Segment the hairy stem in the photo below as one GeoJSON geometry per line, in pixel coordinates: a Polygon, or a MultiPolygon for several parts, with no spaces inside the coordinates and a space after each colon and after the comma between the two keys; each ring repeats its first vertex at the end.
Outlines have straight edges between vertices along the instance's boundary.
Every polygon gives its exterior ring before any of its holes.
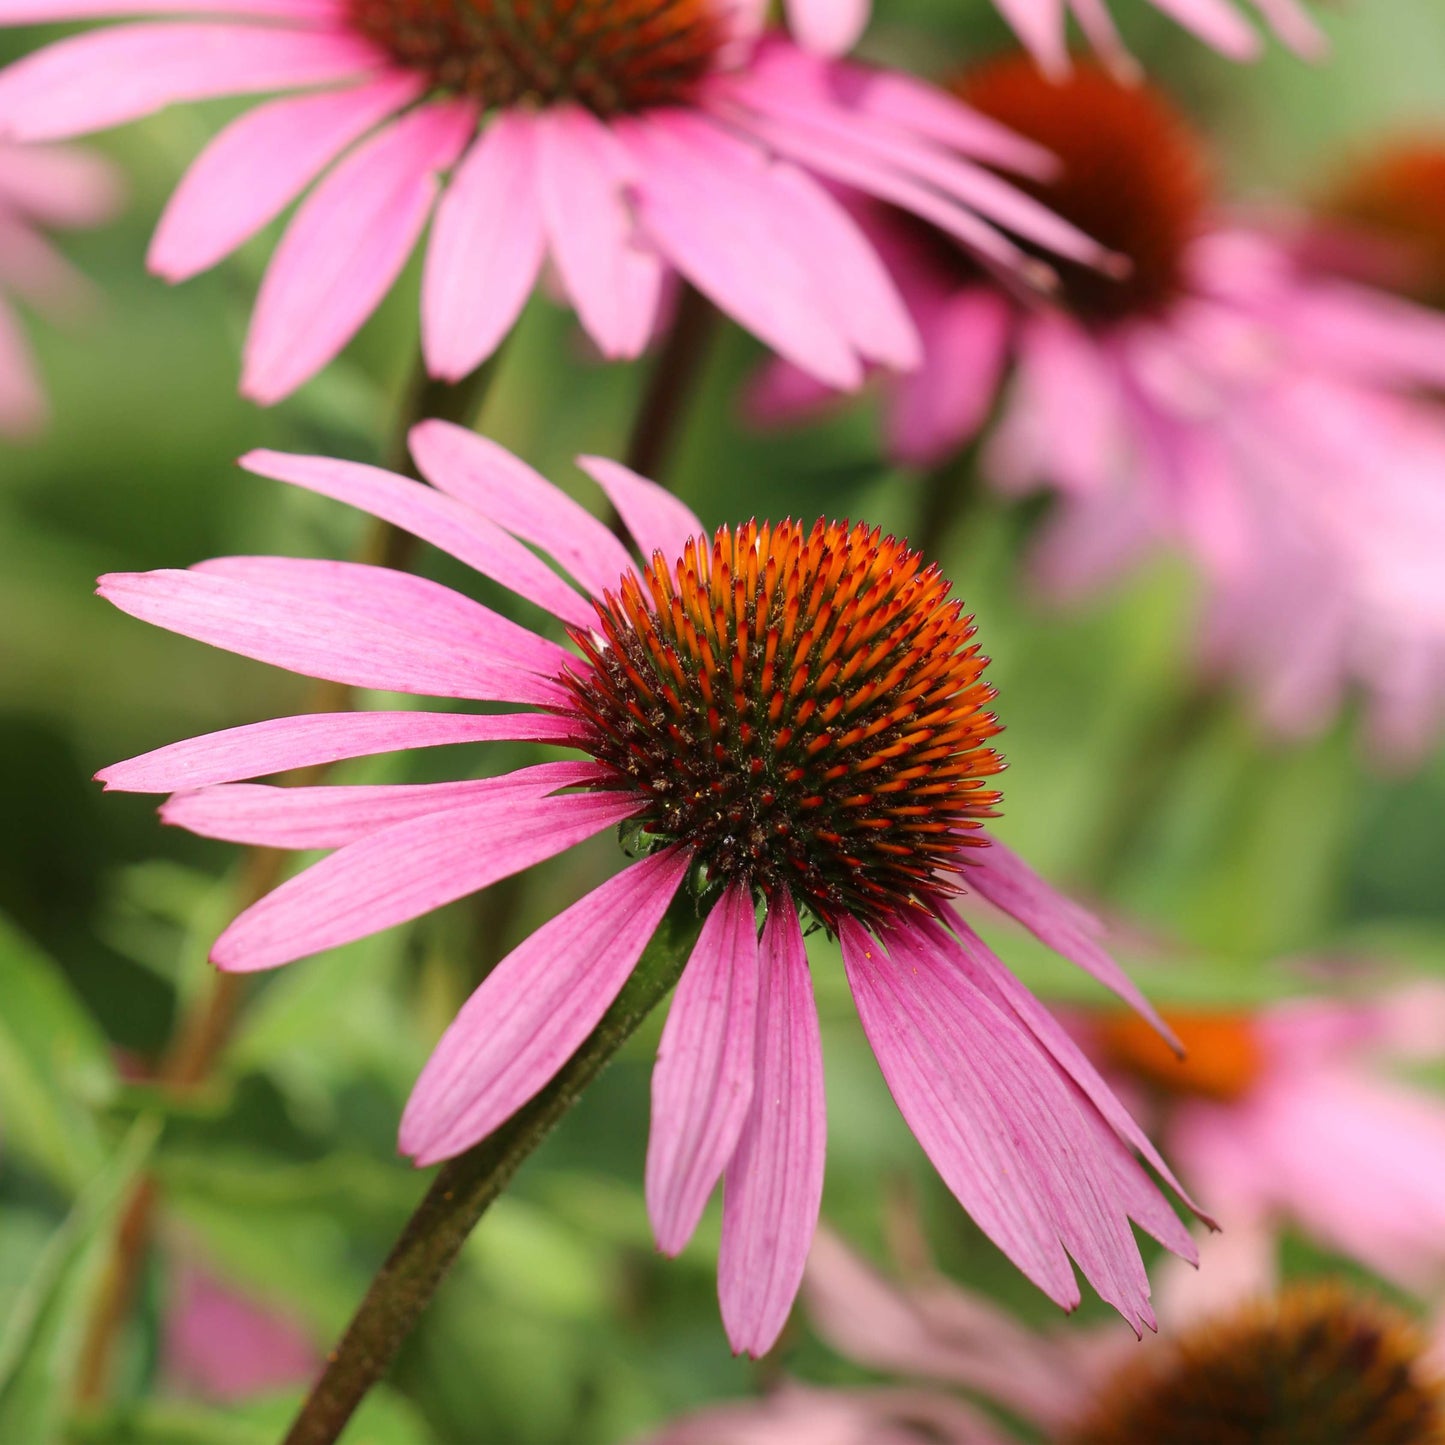
{"type": "MultiPolygon", "coordinates": [[[[149,1249],[158,1197],[153,1180],[142,1178],[122,1213],[120,1227],[80,1344],[75,1390],[78,1401],[89,1406],[102,1402],[108,1392],[116,1347],[134,1302],[149,1249]]],[[[157,1072],[159,1081],[177,1093],[192,1092],[208,1079],[235,1026],[244,992],[244,978],[215,970],[191,1006],[179,1017],[157,1072]]],[[[455,385],[431,381],[420,358],[383,458],[386,465],[415,477],[406,449],[406,436],[413,424],[433,416],[462,422],[476,416],[494,371],[496,356],[455,385]]],[[[236,914],[258,901],[283,881],[289,855],[281,850],[255,848],[246,853],[235,901],[236,914]]],[[[408,565],[415,539],[378,520],[368,532],[359,550],[359,560],[400,568],[408,565]]],[[[311,690],[302,712],[315,713],[347,710],[353,701],[353,688],[320,680],[311,690]]],[[[297,771],[286,780],[294,786],[319,783],[328,770],[325,766],[297,771]]]]}
{"type": "Polygon", "coordinates": [[[661,925],[623,989],[598,1026],[550,1082],[529,1104],[489,1137],[443,1166],[402,1232],[286,1436],[283,1445],[332,1445],[370,1389],[382,1378],[480,1218],[501,1193],[521,1165],[581,1097],[586,1088],[678,980],[700,925],[688,903],[680,901],[661,925]]]}

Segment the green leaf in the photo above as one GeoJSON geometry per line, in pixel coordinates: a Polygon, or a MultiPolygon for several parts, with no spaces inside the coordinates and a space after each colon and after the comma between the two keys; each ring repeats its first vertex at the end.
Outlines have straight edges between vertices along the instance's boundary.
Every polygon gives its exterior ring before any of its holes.
{"type": "Polygon", "coordinates": [[[0,1118],[7,1148],[38,1168],[68,1192],[73,1192],[100,1167],[104,1152],[92,1109],[106,1102],[115,1088],[115,1075],[104,1036],[56,965],[5,920],[0,919],[0,1062],[0,1118]]]}
{"type": "Polygon", "coordinates": [[[84,1189],[70,1213],[43,1248],[0,1333],[0,1440],[39,1444],[55,1440],[71,1392],[82,1339],[92,1302],[106,1271],[119,1218],[160,1134],[158,1120],[138,1120],[120,1147],[84,1189]]]}

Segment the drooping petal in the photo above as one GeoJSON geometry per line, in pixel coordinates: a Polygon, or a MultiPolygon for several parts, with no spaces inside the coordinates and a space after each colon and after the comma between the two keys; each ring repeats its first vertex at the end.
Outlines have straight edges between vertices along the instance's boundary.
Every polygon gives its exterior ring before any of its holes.
{"type": "Polygon", "coordinates": [[[478,652],[487,662],[496,662],[554,678],[565,666],[575,666],[578,659],[564,648],[463,595],[426,578],[376,565],[326,559],[251,556],[215,558],[195,565],[189,570],[253,584],[308,608],[313,604],[343,609],[355,617],[421,631],[431,639],[478,652]]]}
{"type": "Polygon", "coordinates": [[[335,357],[380,303],[408,259],[424,227],[439,186],[438,173],[451,165],[475,126],[475,111],[469,102],[439,102],[410,111],[358,147],[323,180],[300,207],[277,248],[261,286],[245,347],[241,391],[263,405],[281,400],[335,357]]]}
{"type": "Polygon", "coordinates": [[[652,1117],[647,1154],[645,1187],[648,1211],[659,1248],[667,1255],[677,1254],[692,1236],[709,1196],[733,1154],[747,1115],[752,1092],[758,985],[758,945],[751,891],[745,886],[731,885],[709,914],[676,990],[662,1035],[652,1081],[652,1117]]]}
{"type": "Polygon", "coordinates": [[[520,538],[546,551],[595,597],[617,586],[622,575],[634,567],[626,549],[598,519],[510,452],[480,434],[444,421],[428,420],[410,431],[410,450],[422,474],[438,489],[451,495],[520,538]]]}
{"type": "Polygon", "coordinates": [[[233,920],[212,948],[211,961],[227,971],[249,972],[273,967],[349,942],[415,918],[553,856],[624,819],[639,806],[637,798],[608,794],[535,798],[523,806],[515,793],[403,822],[343,847],[288,881],[233,920]]]}
{"type": "Polygon", "coordinates": [[[162,821],[209,838],[255,846],[300,850],[337,848],[401,822],[511,793],[524,800],[560,788],[601,781],[601,769],[588,761],[543,763],[494,778],[402,785],[329,785],[284,787],[245,783],[226,784],[176,794],[160,808],[162,821]]]}
{"type": "Polygon", "coordinates": [[[336,91],[283,98],[251,109],[221,131],[191,165],[166,206],[146,258],[151,270],[174,283],[194,275],[219,262],[283,211],[341,152],[375,126],[423,92],[424,82],[408,74],[389,74],[372,83],[336,91]]]}
{"type": "Polygon", "coordinates": [[[63,39],[14,63],[0,75],[0,132],[22,142],[66,138],[131,121],[178,102],[359,79],[383,66],[383,57],[367,42],[348,34],[218,23],[157,23],[98,30],[63,39]]]}
{"type": "Polygon", "coordinates": [[[1244,20],[1230,0],[1151,0],[1155,6],[1217,50],[1233,59],[1244,61],[1257,58],[1263,49],[1259,34],[1244,20]]]}
{"type": "Polygon", "coordinates": [[[821,1041],[804,939],[791,898],[782,892],[770,902],[760,947],[754,1085],[749,1113],[724,1177],[723,1227],[718,1272],[722,1315],[733,1351],[759,1357],[771,1348],[786,1322],[802,1278],[817,1223],[823,1187],[826,1127],[821,1041]]]}
{"type": "Polygon", "coordinates": [[[111,218],[122,203],[124,192],[119,172],[110,161],[83,147],[62,145],[7,147],[0,165],[0,195],[9,206],[42,226],[64,229],[96,226],[111,218]]]}
{"type": "Polygon", "coordinates": [[[389,624],[334,606],[314,602],[302,611],[288,595],[233,578],[191,571],[160,571],[138,574],[108,574],[100,579],[98,593],[128,614],[187,637],[308,676],[358,687],[440,696],[552,706],[565,705],[568,695],[558,684],[510,664],[491,662],[473,651],[406,626],[389,624]]]}
{"type": "Polygon", "coordinates": [[[659,551],[670,563],[681,557],[688,541],[706,535],[702,524],[686,504],[657,484],[617,462],[601,457],[585,455],[577,458],[577,463],[601,488],[613,505],[646,559],[659,551]]]}
{"type": "Polygon", "coordinates": [[[449,381],[460,380],[489,356],[511,328],[534,286],[546,249],[535,171],[536,161],[532,117],[512,111],[494,117],[458,167],[439,204],[426,257],[422,285],[422,346],[431,374],[449,381]]]}
{"type": "Polygon", "coordinates": [[[295,485],[352,505],[427,542],[572,625],[589,626],[594,620],[592,610],[580,596],[529,550],[494,523],[463,504],[424,485],[365,464],[259,450],[242,457],[241,465],[251,472],[295,485]]]}
{"type": "Polygon", "coordinates": [[[252,17],[328,26],[344,17],[343,0],[0,0],[0,24],[7,26],[56,23],[106,18],[129,18],[154,15],[252,17]]]}
{"type": "Polygon", "coordinates": [[[686,850],[668,849],[636,863],[547,922],[499,963],[458,1013],[430,1057],[407,1102],[400,1129],[400,1149],[422,1166],[453,1156],[484,1137],[533,1097],[590,1034],[620,991],[673,898],[691,860],[686,850]]]}
{"type": "Polygon", "coordinates": [[[522,713],[491,716],[403,711],[305,715],[260,721],[177,742],[102,769],[95,777],[109,790],[150,793],[174,792],[319,766],[357,757],[402,750],[463,743],[506,741],[568,743],[575,739],[579,726],[572,718],[548,714],[522,713]]]}

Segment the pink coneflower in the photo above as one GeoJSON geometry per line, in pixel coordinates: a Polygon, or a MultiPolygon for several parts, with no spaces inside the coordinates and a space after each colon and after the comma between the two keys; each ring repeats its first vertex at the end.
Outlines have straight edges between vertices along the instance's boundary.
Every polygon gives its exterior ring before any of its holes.
{"type": "MultiPolygon", "coordinates": [[[[1242,673],[1264,718],[1280,732],[1303,733],[1329,720],[1352,683],[1372,698],[1376,736],[1397,751],[1419,747],[1445,703],[1445,578],[1435,561],[1445,540],[1445,416],[1414,393],[1445,384],[1445,319],[1396,297],[1305,266],[1283,230],[1235,224],[1215,214],[1205,148],[1162,94],[1145,86],[1123,86],[1089,66],[1056,85],[1019,57],[966,76],[959,89],[975,107],[1060,155],[1063,174],[1046,190],[1058,211],[1134,263],[1123,279],[1064,263],[1059,306],[1026,305],[997,285],[935,230],[879,207],[860,216],[903,289],[924,343],[925,365],[911,376],[884,379],[888,449],[902,461],[932,466],[970,442],[997,415],[980,464],[993,485],[1012,493],[1047,485],[1061,498],[1039,556],[1041,582],[1066,596],[1110,578],[1153,546],[1181,548],[1198,564],[1208,592],[1207,665],[1242,673]]],[[[827,395],[809,378],[775,366],[753,400],[763,418],[793,415],[827,395]]]]}
{"type": "Polygon", "coordinates": [[[824,1159],[824,1091],[803,921],[836,934],[864,1027],[904,1117],[958,1198],[1030,1279],[1066,1308],[1080,1299],[1069,1256],[1135,1327],[1153,1319],[1130,1219],[1188,1257],[1191,1238],[1130,1150],[1176,1185],[1159,1157],[1062,1030],[953,909],[964,891],[995,905],[1152,1018],[1145,1001],[1098,943],[1099,926],[980,829],[998,799],[989,782],[1002,766],[972,622],[934,565],[874,528],[836,524],[723,527],[710,537],[683,504],[611,461],[583,459],[649,561],[639,562],[592,516],[495,444],[441,422],[413,430],[412,456],[436,490],[361,464],[261,452],[244,459],[246,468],[358,506],[436,545],[560,620],[574,645],[565,647],[432,582],[374,566],[284,558],[221,558],[191,570],[105,577],[100,592],[128,613],[216,646],[350,686],[523,705],[504,715],[398,712],[281,718],[174,745],[104,771],[109,788],[174,793],[162,817],[204,835],[260,846],[335,850],[235,919],[211,953],[223,970],[267,969],[419,916],[619,825],[644,856],[543,926],[496,967],[450,1026],[419,1080],[401,1123],[401,1148],[423,1165],[466,1151],[539,1091],[596,1026],[679,892],[704,919],[670,1010],[655,1071],[645,1191],[659,1245],[670,1255],[684,1247],[720,1177],[727,1177],[719,1283],[725,1324],[737,1350],[766,1351],[787,1317],[817,1217],[824,1159]],[[584,754],[493,778],[412,786],[275,788],[238,781],[291,768],[410,747],[485,740],[549,741],[584,754]],[[566,582],[525,544],[547,551],[576,581],[566,582]]]}
{"type": "Polygon", "coordinates": [[[1165,1015],[1187,1050],[1183,1061],[1153,1046],[1152,1039],[1122,1016],[1085,1025],[1081,1038],[1095,1060],[1131,1097],[1143,1091],[1154,1107],[1156,1128],[1191,1174],[1208,1180],[1224,1233],[1218,1242],[1231,1259],[1258,1264],[1229,1274],[1255,1289],[1276,1274],[1275,1243],[1282,1228],[1301,1229],[1326,1247],[1352,1257],[1401,1288],[1429,1292],[1445,1284],[1445,1103],[1396,1076],[1402,1068],[1445,1057],[1445,989],[1419,984],[1372,1003],[1321,1001],[1277,1004],[1250,1014],[1195,1010],[1165,1015]]]}
{"type": "Polygon", "coordinates": [[[1168,1326],[1159,1340],[1142,1347],[1093,1331],[1032,1332],[995,1303],[970,1293],[931,1271],[901,1284],[879,1273],[823,1231],[809,1261],[804,1291],[810,1319],[823,1338],[845,1358],[885,1377],[883,1384],[826,1389],[788,1381],[765,1399],[720,1405],[671,1424],[648,1438],[648,1445],[933,1445],[1000,1445],[1041,1439],[1055,1445],[1301,1445],[1326,1441],[1352,1445],[1438,1445],[1445,1436],[1445,1387],[1425,1332],[1404,1313],[1359,1290],[1315,1281],[1236,1305],[1222,1316],[1168,1326]],[[980,1407],[979,1400],[1005,1410],[1012,1423],[980,1407]]]}
{"type": "MultiPolygon", "coordinates": [[[[28,140],[73,135],[128,121],[178,101],[274,90],[302,92],[255,107],[223,130],[192,166],[163,216],[149,256],[155,272],[177,281],[215,264],[311,188],[284,234],[262,284],[245,349],[242,391],[264,404],[284,397],[333,358],[386,295],[436,208],[422,282],[422,346],[432,375],[455,381],[484,361],[512,326],[548,257],[587,331],[607,357],[638,356],[653,333],[664,275],[674,269],[782,355],[839,388],[857,386],[865,363],[916,365],[918,340],[885,272],[827,185],[878,197],[925,216],[1000,269],[1035,268],[995,226],[1084,262],[1104,261],[1100,248],[975,162],[1041,171],[1047,158],[936,90],[901,74],[830,64],[759,32],[754,0],[594,0],[526,8],[463,0],[166,0],[159,8],[204,16],[107,29],[57,42],[0,73],[0,130],[28,140]]],[[[2,0],[0,15],[10,24],[148,11],[141,0],[2,0]]]]}
{"type": "Polygon", "coordinates": [[[110,168],[98,157],[69,148],[0,144],[0,435],[15,436],[31,433],[46,422],[47,407],[31,353],[9,301],[13,297],[45,313],[64,316],[89,298],[88,284],[50,244],[45,231],[98,225],[112,214],[119,200],[119,186],[110,168]]]}

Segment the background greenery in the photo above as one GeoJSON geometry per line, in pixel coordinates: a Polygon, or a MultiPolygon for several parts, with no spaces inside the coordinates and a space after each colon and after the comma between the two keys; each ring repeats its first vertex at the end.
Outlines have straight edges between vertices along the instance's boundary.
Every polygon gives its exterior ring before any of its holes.
{"type": "MultiPolygon", "coordinates": [[[[104,291],[104,308],[81,330],[35,330],[57,418],[42,443],[0,451],[0,1297],[0,1441],[270,1445],[292,1401],[221,1410],[168,1397],[158,1382],[161,1331],[177,1258],[193,1259],[292,1314],[327,1345],[426,1182],[393,1154],[399,1108],[429,1046],[486,964],[489,916],[471,904],[259,980],[222,1071],[182,1106],[132,1078],[158,1059],[180,1008],[205,981],[204,950],[232,904],[235,851],[159,827],[150,800],[106,795],[89,778],[103,764],[188,734],[294,710],[303,682],[129,621],[91,595],[99,572],[179,565],[216,553],[273,550],[341,556],[356,542],[357,516],[237,471],[233,458],[255,444],[378,457],[415,349],[416,275],[409,275],[345,359],[283,408],[262,413],[235,396],[240,335],[270,237],[221,270],[175,290],[144,273],[145,239],[181,168],[225,110],[164,115],[101,141],[130,177],[131,202],[122,222],[67,247],[104,291]],[[77,1345],[128,1184],[144,1166],[160,1178],[166,1203],[135,1326],[125,1335],[115,1409],[69,1418],[77,1345]]],[[[1095,607],[1059,616],[1028,601],[1016,560],[1037,512],[980,501],[956,530],[946,560],[993,656],[1009,762],[1001,834],[1045,870],[1133,920],[1130,962],[1156,997],[1248,1002],[1304,987],[1289,959],[1306,953],[1445,972],[1445,752],[1406,778],[1370,767],[1351,718],[1309,745],[1285,747],[1262,736],[1233,702],[1219,699],[1187,745],[1161,760],[1164,788],[1137,787],[1188,677],[1193,598],[1187,576],[1163,562],[1095,607]]],[[[657,1258],[646,1227],[640,1186],[654,1028],[644,1031],[488,1218],[353,1439],[378,1445],[620,1441],[686,1405],[749,1389],[781,1370],[838,1371],[799,1324],[761,1365],[731,1360],[712,1300],[716,1213],[679,1263],[657,1258]]],[[[1217,139],[1233,192],[1308,197],[1358,150],[1399,129],[1445,131],[1445,13],[1436,0],[1372,0],[1327,11],[1336,55],[1316,70],[1278,50],[1252,69],[1222,62],[1141,7],[1119,6],[1127,36],[1217,139]]],[[[919,507],[915,480],[881,465],[867,408],[797,436],[756,438],[738,425],[735,393],[759,355],[749,339],[722,334],[667,478],[709,524],[755,515],[850,515],[907,531],[919,507]]],[[[938,1250],[963,1276],[1042,1309],[942,1193],[888,1099],[830,959],[817,964],[833,1120],[825,1211],[860,1241],[877,1240],[883,1183],[924,1200],[938,1250]]],[[[602,368],[586,355],[565,313],[537,300],[505,354],[483,428],[590,502],[570,455],[622,450],[646,366],[602,368]]],[[[1006,42],[986,0],[881,0],[872,52],[932,72],[1006,42]]],[[[515,937],[607,864],[606,843],[545,868],[511,928],[515,937]]],[[[1015,937],[1005,954],[1043,991],[1085,995],[1079,979],[1015,937]]],[[[456,768],[460,752],[352,766],[348,779],[420,778],[456,768]]],[[[17,54],[38,37],[6,34],[0,54],[17,54]]]]}

